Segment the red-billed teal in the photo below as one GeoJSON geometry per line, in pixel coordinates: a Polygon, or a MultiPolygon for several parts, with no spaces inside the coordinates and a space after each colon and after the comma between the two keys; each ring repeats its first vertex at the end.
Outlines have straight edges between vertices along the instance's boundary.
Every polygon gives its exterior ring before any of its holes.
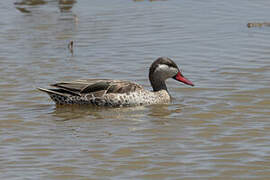
{"type": "Polygon", "coordinates": [[[171,102],[171,97],[169,94],[165,83],[166,79],[171,78],[184,83],[191,86],[194,86],[193,83],[183,76],[176,64],[170,59],[165,57],[161,57],[153,62],[149,70],[149,78],[153,91],[145,90],[142,86],[130,81],[121,80],[99,79],[88,79],[78,80],[70,82],[63,82],[50,85],[56,89],[49,89],[37,88],[40,90],[48,93],[52,100],[57,104],[63,105],[66,104],[89,104],[97,106],[108,106],[112,107],[133,106],[155,104],[162,104],[171,102]]]}

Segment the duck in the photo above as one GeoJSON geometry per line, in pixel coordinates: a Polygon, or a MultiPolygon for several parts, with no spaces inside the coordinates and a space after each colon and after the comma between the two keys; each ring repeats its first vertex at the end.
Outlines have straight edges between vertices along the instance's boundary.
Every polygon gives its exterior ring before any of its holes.
{"type": "Polygon", "coordinates": [[[37,89],[43,92],[46,92],[55,103],[57,105],[70,105],[77,104],[82,105],[86,104],[87,105],[113,107],[136,106],[148,105],[155,104],[166,104],[170,103],[172,98],[168,91],[165,81],[170,78],[172,78],[178,81],[190,86],[194,86],[194,84],[184,76],[174,61],[167,57],[160,57],[151,64],[149,71],[149,78],[151,85],[153,89],[152,91],[144,89],[143,86],[131,81],[123,80],[101,79],[81,79],[73,81],[67,82],[60,82],[55,84],[51,84],[52,89],[38,88],[37,89]]]}

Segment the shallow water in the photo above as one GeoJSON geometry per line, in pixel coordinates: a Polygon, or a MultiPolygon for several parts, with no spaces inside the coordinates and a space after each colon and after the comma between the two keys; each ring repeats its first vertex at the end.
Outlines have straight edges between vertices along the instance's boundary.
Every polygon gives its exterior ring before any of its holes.
{"type": "Polygon", "coordinates": [[[270,27],[247,28],[247,22],[269,22],[270,13],[269,9],[270,1],[237,1],[230,0],[223,2],[188,0],[147,1],[117,0],[112,1],[98,0],[78,0],[65,4],[50,0],[29,1],[0,1],[0,8],[0,132],[0,179],[160,179],[268,179],[270,175],[270,88],[269,84],[270,72],[270,27]],[[56,107],[46,94],[37,91],[35,87],[46,87],[51,83],[82,78],[102,78],[125,79],[135,81],[150,89],[147,77],[149,65],[159,56],[167,56],[173,59],[183,71],[184,75],[194,82],[195,86],[191,88],[172,80],[168,80],[169,91],[174,98],[172,104],[118,109],[91,108],[83,106],[56,107]],[[67,47],[68,43],[74,41],[73,55],[67,47]]]}

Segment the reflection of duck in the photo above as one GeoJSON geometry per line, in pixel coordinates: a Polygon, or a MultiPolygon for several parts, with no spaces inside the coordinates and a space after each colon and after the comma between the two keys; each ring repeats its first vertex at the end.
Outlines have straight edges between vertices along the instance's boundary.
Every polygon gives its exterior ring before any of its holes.
{"type": "Polygon", "coordinates": [[[49,94],[49,95],[56,104],[90,104],[98,106],[110,106],[114,107],[125,106],[131,106],[152,104],[156,104],[169,103],[171,99],[166,87],[165,80],[171,78],[189,85],[193,86],[193,83],[184,77],[175,63],[171,59],[162,57],[154,61],[151,66],[149,72],[149,77],[151,84],[153,88],[153,91],[144,90],[142,86],[132,82],[119,80],[97,79],[93,79],[79,80],[71,82],[66,82],[54,84],[52,86],[58,89],[49,89],[37,88],[40,90],[45,92],[49,94]]]}
{"type": "Polygon", "coordinates": [[[65,121],[77,119],[81,121],[85,121],[83,120],[89,121],[89,118],[93,119],[91,120],[98,119],[127,119],[136,121],[140,121],[138,120],[145,115],[146,110],[144,106],[140,106],[121,108],[115,108],[105,107],[101,108],[94,106],[93,105],[90,109],[88,105],[79,105],[73,104],[75,105],[66,106],[60,105],[56,105],[56,107],[50,114],[56,118],[55,120],[65,121]]]}

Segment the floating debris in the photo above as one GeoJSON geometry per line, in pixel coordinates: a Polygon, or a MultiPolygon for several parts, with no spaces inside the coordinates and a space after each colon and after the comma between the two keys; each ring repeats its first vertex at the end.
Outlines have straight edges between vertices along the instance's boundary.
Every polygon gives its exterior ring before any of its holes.
{"type": "Polygon", "coordinates": [[[26,9],[27,8],[16,7],[16,10],[17,8],[20,12],[25,13],[30,13],[32,12],[26,9]]]}
{"type": "Polygon", "coordinates": [[[76,0],[59,0],[58,2],[60,11],[62,12],[66,12],[70,11],[73,6],[76,2],[76,0]]]}
{"type": "Polygon", "coordinates": [[[262,23],[247,23],[247,27],[249,28],[254,27],[261,27],[266,26],[270,27],[270,22],[264,22],[262,23]]]}
{"type": "Polygon", "coordinates": [[[33,6],[42,5],[47,4],[47,2],[43,0],[23,0],[19,2],[20,1],[18,1],[14,3],[16,9],[23,13],[28,13],[28,14],[32,12],[29,10],[28,9],[33,6]]]}
{"type": "Polygon", "coordinates": [[[72,5],[77,2],[75,1],[77,0],[59,0],[59,4],[72,5]]]}
{"type": "Polygon", "coordinates": [[[149,0],[150,2],[157,1],[168,1],[166,0],[149,0]]]}
{"type": "Polygon", "coordinates": [[[23,0],[20,2],[15,2],[14,5],[28,5],[32,6],[37,5],[42,5],[48,3],[46,1],[42,0],[23,0]]]}
{"type": "Polygon", "coordinates": [[[73,55],[73,46],[74,42],[72,41],[70,41],[68,45],[68,49],[69,49],[72,55],[73,55]]]}

